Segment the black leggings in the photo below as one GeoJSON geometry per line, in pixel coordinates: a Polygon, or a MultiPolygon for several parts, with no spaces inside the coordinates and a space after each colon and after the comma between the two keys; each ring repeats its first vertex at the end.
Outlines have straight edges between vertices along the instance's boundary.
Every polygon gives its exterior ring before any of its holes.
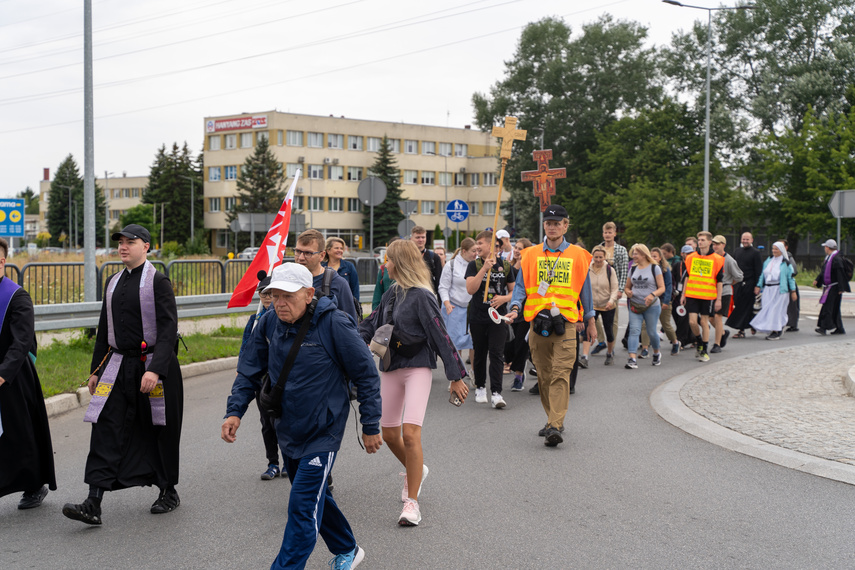
{"type": "Polygon", "coordinates": [[[616,308],[609,311],[596,311],[596,318],[602,317],[602,323],[607,342],[614,342],[613,325],[615,316],[616,308]]]}
{"type": "Polygon", "coordinates": [[[510,363],[510,370],[517,372],[525,371],[525,362],[529,357],[530,351],[526,336],[531,325],[521,317],[518,321],[511,324],[514,334],[514,339],[506,344],[504,354],[505,362],[510,363]]]}

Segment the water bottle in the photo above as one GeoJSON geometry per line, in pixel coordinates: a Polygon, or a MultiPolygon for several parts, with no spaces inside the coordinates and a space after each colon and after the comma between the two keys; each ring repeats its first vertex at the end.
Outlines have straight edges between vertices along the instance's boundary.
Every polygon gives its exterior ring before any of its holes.
{"type": "Polygon", "coordinates": [[[552,326],[553,330],[556,335],[561,336],[565,334],[565,321],[554,301],[550,310],[550,313],[552,322],[552,326]]]}

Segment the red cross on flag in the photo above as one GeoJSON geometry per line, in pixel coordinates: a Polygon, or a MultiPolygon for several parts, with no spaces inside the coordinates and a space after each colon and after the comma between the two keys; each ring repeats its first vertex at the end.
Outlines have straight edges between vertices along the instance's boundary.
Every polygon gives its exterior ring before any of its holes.
{"type": "Polygon", "coordinates": [[[282,257],[288,237],[292,208],[292,203],[298,181],[302,171],[298,169],[290,187],[276,217],[255,257],[231,296],[228,307],[245,307],[250,303],[260,280],[258,276],[259,271],[264,271],[269,276],[275,267],[282,263],[282,257]]]}

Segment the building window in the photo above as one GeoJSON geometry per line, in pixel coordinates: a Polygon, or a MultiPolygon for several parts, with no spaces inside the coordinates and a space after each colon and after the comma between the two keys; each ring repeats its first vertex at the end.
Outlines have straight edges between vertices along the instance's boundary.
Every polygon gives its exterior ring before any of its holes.
{"type": "Polygon", "coordinates": [[[439,201],[439,214],[444,215],[446,214],[446,209],[447,203],[443,201],[439,201]]]}
{"type": "Polygon", "coordinates": [[[496,202],[483,202],[483,214],[488,216],[495,215],[496,209],[496,202]]]}
{"type": "Polygon", "coordinates": [[[418,184],[418,171],[412,170],[404,170],[404,184],[418,184]]]}
{"type": "Polygon", "coordinates": [[[418,142],[415,140],[406,140],[405,143],[404,152],[407,154],[417,154],[418,150],[418,142]]]}
{"type": "Polygon", "coordinates": [[[126,198],[130,198],[130,188],[124,188],[123,191],[123,197],[126,198]]]}
{"type": "Polygon", "coordinates": [[[224,200],[224,207],[225,211],[229,212],[234,210],[237,202],[237,197],[225,197],[224,200]]]}
{"type": "Polygon", "coordinates": [[[296,196],[293,200],[293,208],[297,211],[303,211],[304,207],[304,197],[302,196],[296,196]]]}
{"type": "Polygon", "coordinates": [[[220,150],[221,140],[220,135],[210,135],[208,138],[208,150],[213,151],[220,150]]]}
{"type": "Polygon", "coordinates": [[[435,201],[421,201],[421,213],[424,215],[433,215],[435,212],[435,201]]]}
{"type": "Polygon", "coordinates": [[[300,169],[300,164],[294,163],[287,163],[285,172],[286,178],[294,178],[298,169],[300,169]]]}
{"type": "Polygon", "coordinates": [[[451,173],[445,172],[440,172],[438,178],[438,184],[441,186],[448,186],[452,184],[451,173]]]}
{"type": "Polygon", "coordinates": [[[257,132],[257,142],[259,142],[263,140],[268,141],[269,141],[269,131],[261,131],[257,132]]]}
{"type": "Polygon", "coordinates": [[[309,211],[323,211],[323,197],[317,196],[313,196],[309,198],[309,211]]]}
{"type": "Polygon", "coordinates": [[[390,152],[396,154],[400,154],[401,150],[401,143],[400,139],[386,139],[388,140],[390,152]]]}
{"type": "Polygon", "coordinates": [[[342,212],[344,204],[344,198],[338,197],[332,197],[328,199],[329,205],[328,211],[332,212],[342,212]]]}
{"type": "Polygon", "coordinates": [[[252,148],[252,133],[240,133],[240,148],[252,148]]]}
{"type": "Polygon", "coordinates": [[[470,205],[471,210],[470,215],[475,216],[479,215],[479,202],[474,202],[470,203],[470,205]]]}
{"type": "Polygon", "coordinates": [[[348,198],[348,212],[361,212],[361,204],[358,198],[348,198]]]}
{"type": "Polygon", "coordinates": [[[348,171],[347,178],[350,181],[361,181],[363,178],[363,169],[360,167],[348,167],[348,171]]]}
{"type": "Polygon", "coordinates": [[[454,185],[457,186],[464,186],[465,184],[465,173],[455,173],[454,176],[454,185]]]}
{"type": "Polygon", "coordinates": [[[121,210],[111,210],[111,214],[110,215],[111,219],[117,219],[119,218],[121,214],[121,210]]]}
{"type": "Polygon", "coordinates": [[[307,146],[311,148],[323,148],[323,134],[315,132],[309,132],[307,136],[307,146]]]}
{"type": "Polygon", "coordinates": [[[472,173],[474,174],[470,174],[470,186],[474,187],[479,186],[480,180],[480,173],[472,173]]]}
{"type": "Polygon", "coordinates": [[[237,166],[233,165],[231,166],[225,166],[225,180],[237,180],[237,166]]]}
{"type": "Polygon", "coordinates": [[[442,156],[451,156],[452,150],[452,144],[450,143],[440,143],[439,146],[439,154],[442,156]]]}
{"type": "Polygon", "coordinates": [[[221,229],[216,231],[216,247],[221,248],[227,248],[229,240],[229,230],[225,229],[221,229]]]}
{"type": "Polygon", "coordinates": [[[424,185],[435,185],[436,172],[434,171],[422,171],[421,182],[424,185]]]}
{"type": "Polygon", "coordinates": [[[328,148],[333,149],[343,149],[344,139],[344,135],[340,134],[327,134],[328,148]]]}
{"type": "Polygon", "coordinates": [[[221,199],[219,198],[210,198],[209,201],[209,211],[212,212],[218,212],[220,211],[220,207],[221,199]]]}
{"type": "Polygon", "coordinates": [[[133,198],[139,198],[140,194],[140,189],[138,188],[133,188],[133,190],[132,194],[133,198]]]}
{"type": "Polygon", "coordinates": [[[294,146],[303,147],[303,133],[300,131],[293,131],[289,130],[286,134],[286,144],[289,146],[294,146]]]}
{"type": "Polygon", "coordinates": [[[363,136],[348,135],[348,150],[355,150],[359,151],[363,150],[363,136]]]}
{"type": "Polygon", "coordinates": [[[378,137],[367,137],[367,150],[370,152],[376,152],[380,150],[382,139],[378,137]]]}
{"type": "Polygon", "coordinates": [[[308,170],[307,177],[311,179],[319,180],[323,179],[323,165],[308,165],[308,170]]]}
{"type": "Polygon", "coordinates": [[[435,155],[436,143],[431,141],[422,141],[422,154],[427,155],[435,155]]]}
{"type": "Polygon", "coordinates": [[[463,157],[467,156],[468,149],[466,144],[454,144],[454,155],[457,157],[463,157]]]}
{"type": "Polygon", "coordinates": [[[113,198],[116,199],[120,198],[121,196],[121,189],[114,189],[113,192],[113,198]]]}
{"type": "Polygon", "coordinates": [[[487,172],[489,173],[484,173],[484,186],[495,186],[497,183],[496,174],[492,172],[487,172]]]}
{"type": "Polygon", "coordinates": [[[237,148],[237,134],[226,134],[225,137],[225,149],[229,150],[237,148]]]}
{"type": "Polygon", "coordinates": [[[344,180],[344,168],[341,166],[330,166],[329,169],[328,180],[344,180]]]}
{"type": "Polygon", "coordinates": [[[277,142],[278,146],[282,146],[283,144],[284,138],[284,134],[282,130],[278,130],[277,133],[277,142]]]}

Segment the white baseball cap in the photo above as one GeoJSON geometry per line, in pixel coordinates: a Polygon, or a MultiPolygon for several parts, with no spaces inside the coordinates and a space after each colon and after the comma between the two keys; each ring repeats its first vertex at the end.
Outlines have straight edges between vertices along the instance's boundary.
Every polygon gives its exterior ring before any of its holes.
{"type": "Polygon", "coordinates": [[[833,239],[828,239],[822,244],[820,244],[824,247],[827,247],[831,249],[837,249],[837,242],[833,239]]]}
{"type": "Polygon", "coordinates": [[[274,289],[282,290],[288,292],[295,292],[303,288],[309,288],[313,287],[313,278],[311,273],[305,266],[294,263],[285,263],[273,269],[270,284],[264,288],[264,293],[274,289]]]}
{"type": "Polygon", "coordinates": [[[510,236],[509,232],[503,229],[496,231],[496,238],[499,239],[510,238],[510,236]]]}

